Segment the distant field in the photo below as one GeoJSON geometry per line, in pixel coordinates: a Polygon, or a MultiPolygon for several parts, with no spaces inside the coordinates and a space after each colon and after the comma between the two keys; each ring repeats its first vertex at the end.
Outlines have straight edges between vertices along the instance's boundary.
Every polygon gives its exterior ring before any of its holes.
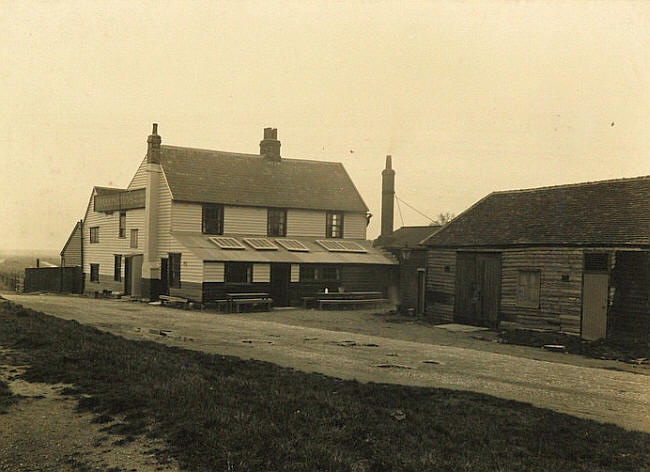
{"type": "Polygon", "coordinates": [[[0,305],[0,345],[24,352],[31,366],[23,377],[30,381],[74,383],[75,387],[67,393],[81,396],[80,408],[108,417],[124,413],[126,421],[110,430],[128,440],[145,432],[168,441],[165,453],[176,457],[182,466],[191,471],[251,471],[272,470],[295,471],[462,471],[566,471],[641,471],[650,469],[650,436],[520,403],[468,392],[358,382],[299,372],[262,362],[202,353],[145,341],[131,341],[74,322],[55,318],[6,302],[0,305]]]}

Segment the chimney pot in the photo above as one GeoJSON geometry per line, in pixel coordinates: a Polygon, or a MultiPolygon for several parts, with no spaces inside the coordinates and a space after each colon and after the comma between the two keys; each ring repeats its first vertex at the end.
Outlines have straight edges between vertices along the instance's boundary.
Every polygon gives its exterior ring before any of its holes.
{"type": "Polygon", "coordinates": [[[148,145],[147,156],[147,163],[160,164],[160,155],[161,137],[157,134],[157,130],[158,124],[153,122],[152,130],[152,134],[148,137],[147,141],[148,145]]]}
{"type": "Polygon", "coordinates": [[[157,133],[158,123],[153,123],[152,135],[157,135],[157,133]]]}

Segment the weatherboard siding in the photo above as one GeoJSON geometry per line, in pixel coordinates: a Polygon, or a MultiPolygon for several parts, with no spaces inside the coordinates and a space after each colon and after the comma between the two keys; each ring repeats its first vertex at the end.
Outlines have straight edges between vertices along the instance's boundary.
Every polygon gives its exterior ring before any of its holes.
{"type": "MultiPolygon", "coordinates": [[[[119,221],[119,210],[110,213],[94,212],[92,198],[83,224],[84,253],[83,270],[85,274],[90,274],[90,263],[99,264],[99,275],[114,277],[114,255],[121,255],[143,253],[144,243],[146,237],[144,225],[144,209],[126,210],[126,237],[120,239],[118,235],[119,221]],[[138,229],[138,248],[130,248],[130,229],[138,229]],[[99,243],[90,243],[90,227],[99,227],[99,243]]],[[[124,275],[124,257],[121,270],[122,278],[124,275]]]]}
{"type": "Polygon", "coordinates": [[[203,262],[203,282],[224,282],[225,278],[225,264],[221,262],[203,262]]]}
{"type": "Polygon", "coordinates": [[[204,274],[203,261],[190,252],[172,236],[170,243],[169,252],[174,253],[181,253],[181,286],[183,282],[202,283],[204,274]]]}
{"type": "Polygon", "coordinates": [[[359,239],[366,240],[366,228],[367,218],[365,213],[359,213],[345,212],[343,223],[344,238],[349,239],[359,239]]]}
{"type": "Polygon", "coordinates": [[[158,257],[162,258],[166,257],[171,247],[171,228],[172,204],[171,193],[165,178],[163,174],[161,174],[161,180],[159,184],[158,197],[158,217],[157,222],[158,226],[157,230],[158,238],[158,257]]]}
{"type": "Polygon", "coordinates": [[[62,256],[62,265],[67,267],[80,266],[82,261],[81,252],[81,228],[79,224],[76,224],[74,229],[64,250],[62,256]]]}
{"type": "Polygon", "coordinates": [[[326,222],[326,212],[322,211],[298,209],[289,209],[287,212],[287,237],[298,237],[302,236],[306,237],[325,238],[326,222]]]}
{"type": "Polygon", "coordinates": [[[198,204],[178,202],[173,201],[171,207],[171,233],[179,231],[202,232],[202,205],[198,204]]]}
{"type": "Polygon", "coordinates": [[[139,167],[131,181],[128,186],[128,190],[132,190],[142,188],[146,188],[148,181],[146,169],[147,165],[146,156],[141,163],[139,167]]]}
{"type": "Polygon", "coordinates": [[[508,249],[502,251],[501,312],[501,320],[516,322],[523,325],[532,325],[559,329],[563,331],[579,334],[582,305],[582,278],[584,253],[583,249],[546,248],[531,248],[527,249],[508,249]],[[539,306],[534,308],[521,306],[517,300],[519,270],[540,270],[540,285],[539,306]],[[568,275],[569,281],[562,281],[562,275],[568,275]]]}
{"type": "Polygon", "coordinates": [[[427,254],[426,297],[426,313],[441,321],[452,321],[453,319],[455,288],[455,274],[456,252],[452,250],[429,250],[427,254]]]}
{"type": "Polygon", "coordinates": [[[266,236],[267,232],[267,208],[263,207],[232,206],[228,205],[224,207],[224,234],[238,234],[256,236],[266,236]]]}
{"type": "Polygon", "coordinates": [[[270,282],[270,264],[253,264],[253,282],[255,283],[259,282],[266,283],[270,282]]]}

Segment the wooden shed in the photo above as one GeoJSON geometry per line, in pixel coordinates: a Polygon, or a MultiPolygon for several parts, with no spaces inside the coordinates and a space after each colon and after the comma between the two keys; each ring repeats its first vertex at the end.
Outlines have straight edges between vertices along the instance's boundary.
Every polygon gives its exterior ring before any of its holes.
{"type": "Polygon", "coordinates": [[[438,319],[490,326],[508,323],[518,326],[551,329],[582,335],[586,340],[619,334],[646,337],[650,334],[650,312],[648,302],[650,283],[648,273],[650,242],[650,176],[641,177],[511,191],[494,192],[476,203],[446,226],[421,243],[427,246],[427,312],[438,319]]]}

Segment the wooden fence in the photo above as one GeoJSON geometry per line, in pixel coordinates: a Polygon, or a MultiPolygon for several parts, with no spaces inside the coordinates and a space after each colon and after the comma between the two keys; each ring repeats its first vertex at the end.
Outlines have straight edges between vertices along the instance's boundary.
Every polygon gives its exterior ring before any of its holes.
{"type": "Polygon", "coordinates": [[[43,267],[39,268],[25,268],[24,292],[33,292],[37,291],[52,292],[59,292],[82,293],[83,289],[83,275],[80,267],[43,267]]]}

